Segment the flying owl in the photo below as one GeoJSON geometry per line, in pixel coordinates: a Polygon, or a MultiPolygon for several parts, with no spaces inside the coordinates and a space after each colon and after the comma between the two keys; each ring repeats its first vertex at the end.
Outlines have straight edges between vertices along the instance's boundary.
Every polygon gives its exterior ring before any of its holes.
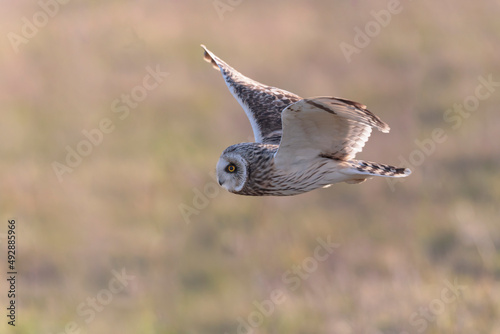
{"type": "Polygon", "coordinates": [[[406,177],[412,172],[407,168],[399,168],[377,163],[354,159],[356,154],[361,151],[369,137],[373,128],[386,133],[390,130],[389,126],[367,109],[365,105],[342,98],[326,97],[302,98],[288,91],[265,85],[246,77],[231,67],[202,45],[205,59],[221,72],[230,91],[245,111],[253,130],[255,142],[235,144],[224,150],[217,164],[216,171],[218,183],[230,192],[242,195],[265,196],[281,196],[296,195],[339,182],[360,183],[373,176],[392,177],[406,177]]]}

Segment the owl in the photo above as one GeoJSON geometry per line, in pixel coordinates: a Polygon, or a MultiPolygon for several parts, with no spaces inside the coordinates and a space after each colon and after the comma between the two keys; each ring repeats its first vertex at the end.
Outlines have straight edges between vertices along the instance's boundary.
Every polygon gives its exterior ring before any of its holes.
{"type": "Polygon", "coordinates": [[[255,142],[241,143],[233,145],[224,150],[216,166],[216,173],[219,184],[231,193],[242,195],[261,196],[286,196],[299,194],[340,182],[356,184],[374,176],[398,178],[410,175],[411,171],[407,168],[399,168],[383,164],[354,159],[356,154],[361,151],[369,137],[373,128],[386,133],[390,130],[389,126],[367,109],[365,105],[342,98],[326,97],[302,98],[288,91],[262,84],[243,75],[231,67],[202,45],[205,60],[211,63],[222,75],[230,91],[244,110],[252,126],[255,142]]]}

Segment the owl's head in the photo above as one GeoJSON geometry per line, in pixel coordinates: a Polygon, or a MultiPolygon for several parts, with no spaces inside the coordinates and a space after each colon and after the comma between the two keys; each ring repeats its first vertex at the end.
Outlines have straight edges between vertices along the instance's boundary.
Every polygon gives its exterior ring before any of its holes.
{"type": "Polygon", "coordinates": [[[230,192],[237,193],[242,190],[248,178],[248,163],[247,161],[238,150],[231,150],[231,146],[223,152],[217,164],[216,170],[218,182],[221,186],[230,192]]]}

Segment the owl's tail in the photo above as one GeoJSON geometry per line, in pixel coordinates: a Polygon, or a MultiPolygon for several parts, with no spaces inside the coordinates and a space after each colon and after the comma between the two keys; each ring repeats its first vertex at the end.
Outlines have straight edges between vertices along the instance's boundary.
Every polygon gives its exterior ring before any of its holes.
{"type": "MultiPolygon", "coordinates": [[[[393,166],[372,162],[365,161],[361,160],[354,160],[350,161],[352,170],[357,175],[367,175],[387,177],[405,177],[411,175],[411,170],[407,168],[398,168],[393,166]]],[[[363,179],[362,177],[359,179],[363,179]]]]}

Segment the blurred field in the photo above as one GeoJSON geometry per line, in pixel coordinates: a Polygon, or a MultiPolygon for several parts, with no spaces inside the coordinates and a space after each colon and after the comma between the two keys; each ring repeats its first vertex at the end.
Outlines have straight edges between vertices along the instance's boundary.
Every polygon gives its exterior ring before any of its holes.
{"type": "Polygon", "coordinates": [[[14,217],[18,225],[18,315],[15,328],[7,325],[5,234],[1,235],[1,333],[237,333],[240,320],[253,316],[258,328],[240,328],[240,333],[500,333],[500,175],[499,170],[500,86],[456,127],[442,118],[446,111],[475,93],[479,76],[500,82],[500,5],[494,1],[401,1],[402,11],[348,63],[339,46],[342,42],[353,44],[355,30],[374,20],[370,12],[388,8],[386,1],[242,1],[220,18],[211,1],[73,1],[61,6],[55,16],[15,52],[7,36],[10,31],[20,35],[24,16],[30,20],[41,9],[36,2],[1,4],[0,101],[2,105],[0,182],[2,223],[14,217]],[[202,60],[201,42],[248,77],[305,96],[334,95],[362,102],[391,126],[390,134],[374,133],[359,158],[399,165],[419,148],[414,142],[430,139],[434,129],[442,128],[447,139],[415,166],[411,178],[392,186],[381,178],[358,185],[338,185],[290,198],[249,198],[215,190],[211,176],[223,148],[249,139],[252,130],[243,112],[230,95],[220,75],[202,60]],[[65,163],[66,151],[85,139],[82,130],[94,130],[105,117],[115,126],[77,167],[59,182],[51,163],[65,163]],[[170,74],[121,120],[112,103],[142,84],[148,69],[157,67],[170,74]],[[312,257],[319,241],[329,238],[340,246],[292,289],[282,275],[312,257]],[[114,271],[124,270],[134,278],[91,318],[77,310],[82,303],[105,293],[114,271]],[[273,290],[282,291],[284,300],[260,321],[255,304],[270,299],[273,290]],[[447,282],[467,286],[453,302],[443,302],[447,282]],[[182,204],[197,210],[186,222],[179,208],[182,204]],[[212,198],[194,203],[196,192],[208,190],[212,198]]]}

